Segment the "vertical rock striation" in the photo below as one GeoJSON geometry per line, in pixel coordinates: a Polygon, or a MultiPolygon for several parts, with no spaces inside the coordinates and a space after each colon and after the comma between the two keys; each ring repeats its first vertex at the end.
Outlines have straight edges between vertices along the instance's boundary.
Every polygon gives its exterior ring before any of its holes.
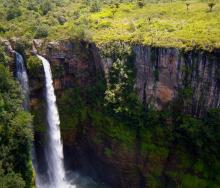
{"type": "MultiPolygon", "coordinates": [[[[137,45],[132,48],[136,57],[134,62],[136,70],[136,77],[135,88],[141,101],[147,104],[153,105],[156,109],[160,110],[167,105],[179,98],[185,97],[184,101],[184,111],[197,116],[201,116],[208,108],[218,108],[220,104],[220,99],[219,95],[220,89],[219,81],[220,77],[220,52],[215,52],[211,53],[199,51],[184,52],[180,50],[172,48],[156,48],[137,45]]],[[[97,47],[93,44],[83,43],[73,43],[69,41],[53,42],[44,43],[41,41],[35,41],[35,47],[40,53],[49,59],[52,64],[52,70],[55,78],[54,81],[55,89],[60,90],[73,87],[76,85],[89,85],[93,83],[101,76],[107,78],[112,64],[111,58],[102,58],[97,47]]]]}
{"type": "Polygon", "coordinates": [[[160,110],[167,104],[175,100],[179,97],[185,97],[184,106],[184,111],[194,115],[201,116],[208,108],[219,108],[219,102],[220,98],[219,95],[220,87],[219,82],[220,58],[217,52],[211,54],[203,52],[189,52],[185,53],[176,49],[170,48],[166,49],[162,48],[153,48],[149,47],[135,46],[134,49],[136,55],[136,59],[135,63],[137,72],[136,77],[136,83],[135,87],[141,100],[146,102],[148,104],[153,104],[156,108],[160,110]]]}

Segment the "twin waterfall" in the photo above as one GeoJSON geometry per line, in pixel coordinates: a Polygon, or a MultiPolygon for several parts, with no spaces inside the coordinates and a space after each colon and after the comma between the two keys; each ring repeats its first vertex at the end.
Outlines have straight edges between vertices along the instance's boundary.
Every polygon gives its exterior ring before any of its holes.
{"type": "Polygon", "coordinates": [[[71,187],[65,180],[65,172],[63,162],[63,146],[61,140],[61,135],[59,125],[60,123],[59,116],[56,104],[56,97],[54,92],[52,76],[49,62],[43,57],[38,55],[38,58],[42,61],[44,69],[45,75],[46,92],[47,110],[47,121],[48,125],[47,132],[47,141],[46,158],[48,165],[48,169],[49,181],[47,187],[54,188],[67,188],[71,187]]]}
{"type": "MultiPolygon", "coordinates": [[[[35,164],[35,157],[34,146],[32,152],[33,164],[35,168],[36,174],[36,183],[37,188],[74,188],[75,186],[70,184],[66,181],[63,160],[63,146],[61,140],[61,135],[59,125],[60,123],[59,116],[56,104],[56,97],[54,92],[52,76],[49,62],[43,57],[38,55],[38,58],[42,61],[44,69],[45,75],[46,92],[47,112],[47,144],[45,149],[46,159],[48,167],[48,178],[45,183],[43,180],[42,182],[40,177],[37,172],[37,168],[35,164]]],[[[15,75],[21,86],[22,92],[24,99],[23,105],[24,109],[28,111],[29,107],[28,108],[29,102],[29,89],[28,78],[26,70],[22,56],[19,53],[15,52],[16,58],[16,70],[15,75]]]]}

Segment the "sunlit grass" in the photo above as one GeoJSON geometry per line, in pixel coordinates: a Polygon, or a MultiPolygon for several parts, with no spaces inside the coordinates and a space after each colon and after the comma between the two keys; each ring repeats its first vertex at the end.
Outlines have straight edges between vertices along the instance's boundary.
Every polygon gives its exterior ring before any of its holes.
{"type": "Polygon", "coordinates": [[[42,25],[48,26],[48,39],[53,40],[59,40],[71,38],[76,38],[78,35],[94,42],[98,44],[116,40],[133,43],[137,43],[147,45],[166,47],[175,47],[187,49],[198,48],[212,51],[215,48],[220,48],[220,4],[218,3],[214,6],[213,11],[209,13],[208,2],[196,2],[190,1],[189,10],[186,9],[186,2],[182,1],[161,3],[147,3],[143,8],[139,8],[136,3],[121,3],[117,9],[113,4],[103,6],[100,12],[90,12],[90,8],[79,1],[75,2],[67,3],[61,7],[56,7],[50,12],[44,16],[37,12],[32,11],[28,11],[25,7],[21,7],[23,15],[10,21],[6,21],[5,16],[6,12],[1,4],[0,7],[0,21],[0,25],[5,28],[6,28],[7,32],[3,33],[0,32],[0,36],[5,38],[22,37],[31,40],[34,36],[37,28],[42,25]],[[59,24],[58,19],[59,15],[65,17],[67,22],[63,25],[59,24]]]}
{"type": "Polygon", "coordinates": [[[167,3],[147,4],[141,9],[129,4],[121,6],[117,11],[113,17],[103,17],[109,10],[109,8],[102,9],[102,12],[91,15],[90,18],[93,22],[97,22],[109,21],[109,28],[99,29],[93,28],[95,34],[93,39],[99,43],[106,42],[109,40],[120,40],[129,42],[140,43],[157,46],[165,46],[185,48],[201,48],[209,50],[213,48],[219,48],[220,36],[220,8],[219,4],[215,5],[213,12],[208,12],[208,8],[207,3],[191,3],[189,7],[189,11],[186,10],[186,6],[184,2],[177,2],[173,3],[167,3]],[[129,30],[129,25],[133,24],[133,31],[129,30]]]}

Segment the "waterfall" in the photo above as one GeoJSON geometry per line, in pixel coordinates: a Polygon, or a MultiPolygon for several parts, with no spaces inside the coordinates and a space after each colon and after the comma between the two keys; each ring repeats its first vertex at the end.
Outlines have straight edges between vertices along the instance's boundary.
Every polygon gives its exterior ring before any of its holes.
{"type": "Polygon", "coordinates": [[[66,181],[63,160],[63,146],[61,140],[61,135],[59,125],[60,123],[58,111],[56,103],[56,97],[54,91],[52,76],[50,65],[50,64],[44,57],[37,55],[40,60],[42,61],[44,69],[45,75],[46,92],[47,112],[47,122],[48,126],[47,131],[47,144],[45,152],[48,167],[48,171],[49,179],[45,186],[39,185],[38,184],[38,188],[44,187],[49,188],[65,188],[74,187],[76,186],[72,186],[66,181]]]}
{"type": "Polygon", "coordinates": [[[23,57],[17,52],[15,52],[16,60],[16,69],[15,74],[17,75],[15,75],[17,79],[21,86],[21,90],[23,98],[24,96],[23,102],[23,106],[26,111],[28,111],[29,107],[29,87],[28,78],[26,70],[24,63],[23,57]]]}
{"type": "MultiPolygon", "coordinates": [[[[21,93],[23,97],[23,107],[25,111],[29,111],[29,93],[30,95],[29,88],[29,82],[27,73],[26,69],[22,55],[21,55],[17,52],[15,52],[15,76],[19,83],[21,87],[21,93]]],[[[32,163],[36,173],[36,182],[38,178],[38,177],[36,161],[36,157],[34,145],[32,143],[31,153],[32,159],[32,163]]]]}
{"type": "MultiPolygon", "coordinates": [[[[48,168],[47,173],[49,178],[42,177],[38,170],[38,166],[36,158],[35,148],[32,144],[31,156],[32,154],[32,163],[36,173],[36,188],[76,188],[95,187],[95,183],[91,179],[83,178],[76,173],[70,174],[68,172],[68,182],[66,177],[63,162],[63,146],[61,141],[61,137],[59,125],[60,121],[59,120],[59,116],[56,104],[56,97],[54,91],[51,71],[49,62],[44,58],[38,55],[38,58],[42,61],[44,69],[45,74],[46,90],[47,112],[47,121],[48,125],[47,132],[47,142],[45,150],[47,164],[48,168]]],[[[29,84],[28,77],[26,69],[23,58],[19,53],[15,52],[15,76],[21,86],[21,93],[23,97],[23,106],[26,111],[30,110],[29,109],[29,84]]]]}

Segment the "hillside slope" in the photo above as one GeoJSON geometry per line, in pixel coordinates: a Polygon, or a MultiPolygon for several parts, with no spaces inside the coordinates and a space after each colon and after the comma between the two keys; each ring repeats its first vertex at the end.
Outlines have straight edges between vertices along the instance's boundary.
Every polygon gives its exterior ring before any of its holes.
{"type": "Polygon", "coordinates": [[[97,43],[102,43],[118,40],[126,42],[146,44],[147,45],[165,47],[174,47],[188,49],[197,48],[211,51],[212,50],[220,47],[220,5],[217,1],[210,12],[209,2],[203,2],[191,1],[186,3],[181,1],[173,2],[160,2],[147,3],[140,1],[130,1],[130,3],[123,1],[118,2],[117,0],[111,1],[87,1],[83,0],[75,1],[66,0],[60,1],[39,1],[35,0],[29,1],[24,0],[18,1],[14,1],[10,0],[5,3],[1,0],[0,9],[0,37],[7,38],[18,37],[29,41],[35,38],[47,38],[55,40],[60,39],[81,39],[93,41],[97,43]]]}

